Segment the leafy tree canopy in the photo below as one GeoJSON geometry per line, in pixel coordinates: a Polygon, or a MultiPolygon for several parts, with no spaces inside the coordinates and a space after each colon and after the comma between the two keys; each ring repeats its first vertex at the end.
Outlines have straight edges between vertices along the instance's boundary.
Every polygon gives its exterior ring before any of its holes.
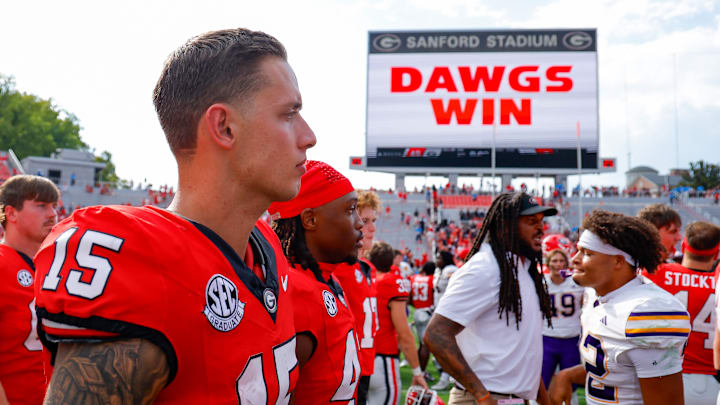
{"type": "Polygon", "coordinates": [[[699,161],[690,163],[690,169],[687,174],[683,174],[683,180],[681,184],[686,186],[695,187],[693,188],[703,187],[707,190],[720,186],[720,167],[719,165],[699,160],[699,161]]]}
{"type": "Polygon", "coordinates": [[[20,92],[15,89],[15,83],[12,77],[0,75],[0,149],[12,149],[20,159],[30,156],[49,156],[59,148],[67,148],[74,149],[88,147],[81,139],[79,134],[80,128],[79,122],[76,116],[53,105],[51,100],[46,100],[34,95],[20,92]]]}

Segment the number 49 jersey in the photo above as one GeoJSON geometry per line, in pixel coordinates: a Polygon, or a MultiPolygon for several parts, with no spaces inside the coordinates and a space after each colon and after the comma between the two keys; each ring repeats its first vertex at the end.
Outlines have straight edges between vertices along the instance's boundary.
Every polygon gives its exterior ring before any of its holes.
{"type": "Polygon", "coordinates": [[[683,373],[715,375],[715,369],[713,363],[713,344],[715,332],[715,275],[713,271],[704,272],[690,269],[676,263],[661,265],[654,274],[642,273],[660,287],[673,295],[684,304],[690,315],[690,320],[692,328],[685,351],[685,356],[683,364],[683,373]]]}
{"type": "Polygon", "coordinates": [[[615,291],[598,298],[593,288],[587,288],[581,318],[583,333],[580,343],[580,352],[587,373],[585,390],[587,404],[601,404],[616,403],[624,405],[641,405],[643,402],[639,378],[653,378],[682,372],[682,353],[690,330],[689,315],[680,302],[669,294],[652,283],[646,283],[639,276],[615,291]]]}
{"type": "Polygon", "coordinates": [[[292,306],[288,291],[288,266],[274,232],[263,221],[258,221],[251,234],[249,245],[255,263],[264,269],[264,282],[250,269],[228,244],[210,229],[182,218],[170,212],[152,207],[107,206],[81,209],[55,227],[43,244],[35,259],[38,277],[35,284],[41,341],[54,357],[57,350],[57,342],[122,338],[142,338],[153,342],[165,352],[170,370],[169,382],[156,399],[157,404],[197,403],[259,405],[287,404],[298,377],[292,306]]]}
{"type": "Polygon", "coordinates": [[[556,338],[568,338],[580,335],[580,316],[581,304],[584,288],[576,284],[571,277],[566,278],[561,284],[555,284],[548,273],[545,276],[551,302],[552,314],[552,328],[543,323],[543,335],[556,338]]]}

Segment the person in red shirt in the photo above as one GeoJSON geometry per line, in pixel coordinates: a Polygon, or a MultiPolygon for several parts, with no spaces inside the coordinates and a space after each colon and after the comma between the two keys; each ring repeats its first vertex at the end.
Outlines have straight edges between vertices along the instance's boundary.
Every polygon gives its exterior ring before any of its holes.
{"type": "Polygon", "coordinates": [[[411,290],[409,302],[415,309],[413,317],[413,321],[419,342],[418,355],[421,369],[425,372],[430,353],[426,345],[423,344],[423,338],[425,330],[434,310],[434,279],[435,263],[429,262],[424,265],[419,273],[410,277],[411,290]]]}
{"type": "Polygon", "coordinates": [[[298,376],[293,308],[288,291],[288,264],[276,235],[260,217],[273,201],[287,201],[299,192],[301,175],[305,172],[306,150],[316,144],[315,136],[299,112],[303,102],[283,45],[269,34],[240,28],[209,32],[190,39],[168,58],[154,92],[155,108],[178,167],[178,190],[167,210],[154,207],[100,206],[78,210],[56,226],[35,257],[38,277],[35,284],[40,339],[48,353],[45,373],[52,375],[44,405],[94,403],[211,404],[288,404],[298,376]]]}
{"type": "Polygon", "coordinates": [[[46,178],[29,175],[17,175],[8,179],[0,188],[0,222],[7,232],[0,244],[0,324],[4,326],[0,332],[0,404],[42,405],[46,382],[43,371],[42,346],[38,338],[33,284],[36,277],[35,267],[32,260],[44,239],[56,223],[57,217],[56,210],[59,192],[56,186],[46,178]]]}
{"type": "Polygon", "coordinates": [[[362,222],[357,212],[357,194],[347,178],[325,163],[309,160],[299,194],[292,201],[273,203],[267,211],[276,219],[274,228],[284,248],[284,253],[293,267],[290,271],[290,295],[293,305],[297,344],[296,352],[300,367],[299,377],[294,396],[294,405],[316,405],[336,403],[356,404],[356,388],[361,373],[355,321],[342,288],[333,274],[340,264],[354,264],[357,260],[357,253],[362,244],[362,222]]]}
{"type": "Polygon", "coordinates": [[[717,278],[713,266],[714,262],[717,258],[720,241],[720,228],[711,223],[698,221],[687,226],[682,246],[683,258],[681,263],[667,263],[660,266],[653,274],[643,271],[643,275],[665,290],[672,294],[685,305],[690,315],[691,330],[684,353],[683,368],[683,378],[685,403],[694,405],[715,404],[720,388],[720,384],[715,378],[716,372],[713,362],[713,343],[716,328],[715,311],[715,286],[717,278]]]}
{"type": "Polygon", "coordinates": [[[374,280],[375,269],[364,256],[372,245],[376,229],[375,222],[382,202],[374,191],[360,190],[358,193],[357,210],[363,223],[361,230],[363,236],[362,247],[358,253],[358,261],[354,264],[339,264],[333,275],[339,280],[345,294],[346,300],[355,318],[355,328],[360,341],[360,353],[361,375],[358,385],[357,405],[366,405],[370,376],[374,373],[375,343],[375,337],[378,327],[377,300],[374,280]]]}
{"type": "Polygon", "coordinates": [[[372,245],[368,258],[377,270],[376,283],[378,302],[379,329],[376,336],[375,345],[376,356],[374,373],[371,377],[368,394],[368,405],[395,405],[399,403],[402,390],[399,369],[399,346],[412,369],[413,375],[411,385],[420,385],[428,389],[420,367],[414,337],[409,326],[406,313],[406,306],[410,291],[409,282],[400,275],[391,271],[394,252],[391,246],[384,242],[377,242],[372,245]]]}

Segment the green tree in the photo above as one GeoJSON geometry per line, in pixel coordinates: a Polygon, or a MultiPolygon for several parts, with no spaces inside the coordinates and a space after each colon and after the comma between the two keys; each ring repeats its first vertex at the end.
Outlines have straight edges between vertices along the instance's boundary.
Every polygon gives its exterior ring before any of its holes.
{"type": "Polygon", "coordinates": [[[681,181],[681,185],[695,187],[693,188],[703,187],[707,190],[716,187],[720,184],[720,165],[710,163],[700,160],[699,161],[690,163],[690,169],[688,173],[683,176],[683,181],[681,181]]]}
{"type": "Polygon", "coordinates": [[[105,163],[105,167],[100,173],[100,182],[108,183],[114,188],[122,187],[127,188],[126,182],[118,177],[115,171],[115,166],[112,160],[112,156],[111,152],[107,151],[103,151],[100,155],[95,157],[95,162],[105,163]]]}
{"type": "Polygon", "coordinates": [[[70,148],[74,149],[88,146],[81,139],[79,134],[80,126],[77,117],[53,105],[51,101],[30,94],[18,92],[15,88],[15,83],[12,77],[0,75],[0,149],[12,149],[20,159],[29,156],[49,156],[59,148],[70,148]]]}

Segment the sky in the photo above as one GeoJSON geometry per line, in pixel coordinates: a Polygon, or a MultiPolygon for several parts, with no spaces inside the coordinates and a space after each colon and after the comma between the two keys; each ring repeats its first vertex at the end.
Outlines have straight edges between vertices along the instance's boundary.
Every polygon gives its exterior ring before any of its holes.
{"type": "MultiPolygon", "coordinates": [[[[155,114],[151,94],[167,55],[192,36],[215,29],[242,27],[264,31],[278,38],[287,48],[289,62],[297,76],[303,99],[303,115],[316,134],[318,144],[308,152],[308,158],[327,162],[348,176],[357,188],[393,188],[394,175],[349,170],[349,156],[365,155],[367,31],[384,30],[455,30],[533,28],[597,28],[598,41],[600,156],[617,158],[617,173],[582,177],[582,185],[623,185],[627,168],[645,164],[665,173],[671,168],[702,159],[716,163],[720,161],[720,39],[720,1],[704,0],[549,0],[545,1],[421,0],[334,0],[253,2],[241,1],[127,1],[119,2],[87,1],[5,1],[0,29],[0,73],[14,76],[18,90],[51,99],[58,108],[74,113],[80,120],[82,139],[98,153],[110,150],[120,178],[172,185],[177,183],[176,167],[155,114]]],[[[427,178],[409,178],[408,187],[426,183],[427,178]]]]}

